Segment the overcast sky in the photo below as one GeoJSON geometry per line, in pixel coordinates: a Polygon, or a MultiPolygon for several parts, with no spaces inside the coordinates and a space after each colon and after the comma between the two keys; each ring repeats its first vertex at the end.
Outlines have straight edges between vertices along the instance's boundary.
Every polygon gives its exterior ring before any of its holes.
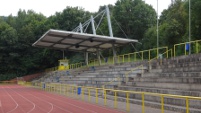
{"type": "MultiPolygon", "coordinates": [[[[72,7],[78,6],[83,8],[88,11],[93,12],[94,12],[98,11],[99,7],[100,6],[104,5],[113,4],[114,5],[117,0],[0,0],[0,16],[7,16],[11,14],[14,16],[16,16],[19,9],[24,9],[26,10],[31,9],[38,13],[41,13],[48,17],[48,16],[56,14],[54,13],[56,12],[60,12],[68,6],[74,6],[72,7]]],[[[162,10],[167,8],[171,2],[171,0],[158,0],[159,2],[159,16],[162,11],[162,10]]],[[[150,4],[156,9],[157,9],[157,0],[143,0],[147,3],[150,4]]]]}

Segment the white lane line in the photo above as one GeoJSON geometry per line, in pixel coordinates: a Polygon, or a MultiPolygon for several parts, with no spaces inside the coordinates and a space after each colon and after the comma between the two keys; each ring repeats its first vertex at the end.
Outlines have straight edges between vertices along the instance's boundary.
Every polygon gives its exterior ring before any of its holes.
{"type": "Polygon", "coordinates": [[[23,98],[29,102],[33,105],[33,108],[26,113],[29,113],[35,109],[35,103],[34,103],[26,98],[15,91],[10,88],[8,88],[23,98]]]}
{"type": "MultiPolygon", "coordinates": [[[[45,111],[44,111],[39,105],[38,108],[44,112],[47,112],[45,111]]],[[[24,88],[20,90],[18,91],[26,91],[28,89],[24,89],[24,88]]],[[[53,109],[53,104],[52,107],[48,113],[50,113],[53,109]]],[[[29,92],[25,92],[30,95],[32,94],[29,92]]],[[[35,97],[37,96],[31,95],[35,97]]],[[[40,101],[42,100],[40,99],[39,99],[40,101]]],[[[37,104],[34,105],[37,106],[37,104]]],[[[33,111],[32,110],[32,112],[33,112],[33,111]]]]}
{"type": "MultiPolygon", "coordinates": [[[[87,103],[80,101],[75,101],[79,103],[84,103],[86,105],[92,106],[103,109],[107,111],[109,111],[113,112],[113,109],[109,109],[105,107],[101,106],[99,106],[92,104],[85,102],[87,103]]],[[[67,102],[59,100],[59,101],[60,101],[64,103],[70,104],[68,103],[67,102]]],[[[66,99],[66,97],[64,97],[60,96],[60,98],[62,98],[66,99]]],[[[46,96],[50,98],[52,98],[44,94],[41,94],[46,96]]],[[[117,112],[121,113],[121,111],[115,111],[115,112],[119,113],[117,112]]],[[[59,99],[57,99],[53,98],[53,99],[57,100],[59,99]]],[[[58,96],[60,95],[56,95],[58,96]]],[[[73,100],[73,99],[72,98],[72,100],[73,100]]]]}
{"type": "Polygon", "coordinates": [[[51,109],[46,113],[48,113],[52,112],[53,108],[53,104],[47,101],[41,99],[31,94],[28,95],[31,95],[39,100],[43,101],[51,105],[51,109]]]}
{"type": "Polygon", "coordinates": [[[4,89],[9,96],[14,102],[16,104],[15,108],[7,112],[8,113],[9,113],[17,109],[19,105],[18,104],[12,96],[4,89]]]}
{"type": "Polygon", "coordinates": [[[56,99],[46,95],[39,93],[40,94],[52,99],[59,101],[63,103],[65,103],[78,108],[92,113],[98,113],[92,110],[86,109],[73,104],[59,100],[60,99],[56,99]]]}
{"type": "Polygon", "coordinates": [[[60,107],[56,105],[54,105],[51,103],[43,99],[37,97],[30,93],[28,94],[31,95],[36,98],[40,100],[48,103],[52,105],[52,109],[51,107],[50,111],[46,112],[48,113],[52,112],[53,108],[53,106],[57,107],[58,108],[69,113],[74,113],[72,112],[67,110],[60,107]]]}

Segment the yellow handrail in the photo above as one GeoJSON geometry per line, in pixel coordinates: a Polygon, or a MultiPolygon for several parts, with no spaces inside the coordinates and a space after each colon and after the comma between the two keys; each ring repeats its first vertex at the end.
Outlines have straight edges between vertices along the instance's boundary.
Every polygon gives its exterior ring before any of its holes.
{"type": "MultiPolygon", "coordinates": [[[[117,90],[113,89],[97,88],[93,87],[79,86],[65,84],[52,83],[50,84],[46,84],[46,87],[43,87],[41,84],[39,87],[44,90],[46,91],[53,92],[60,94],[62,94],[68,96],[74,96],[79,99],[84,100],[84,96],[86,93],[88,97],[88,101],[91,101],[91,91],[94,91],[95,93],[96,103],[99,103],[98,99],[98,93],[101,94],[99,91],[99,90],[103,90],[104,94],[103,92],[104,105],[107,105],[107,91],[114,92],[114,108],[117,108],[118,101],[117,98],[118,97],[117,93],[124,93],[126,96],[126,111],[129,112],[130,112],[130,94],[134,94],[141,95],[142,105],[142,113],[146,112],[145,111],[145,96],[155,96],[160,98],[161,110],[162,113],[164,113],[164,98],[171,98],[180,99],[184,99],[186,102],[185,109],[186,107],[186,113],[189,113],[189,100],[197,100],[201,101],[201,97],[185,96],[178,95],[166,94],[155,93],[147,92],[131,91],[117,90]],[[83,89],[80,96],[82,97],[80,99],[78,95],[79,94],[74,94],[79,92],[73,90],[77,90],[78,86],[79,87],[82,89],[83,89]],[[88,91],[85,93],[83,92],[88,91]]],[[[38,87],[37,85],[36,87],[38,87]]]]}

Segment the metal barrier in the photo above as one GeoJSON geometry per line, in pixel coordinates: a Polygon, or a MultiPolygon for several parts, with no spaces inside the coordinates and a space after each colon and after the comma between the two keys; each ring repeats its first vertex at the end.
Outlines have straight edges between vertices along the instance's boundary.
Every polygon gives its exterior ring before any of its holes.
{"type": "Polygon", "coordinates": [[[141,99],[142,113],[145,113],[145,96],[152,96],[160,98],[161,113],[164,113],[165,103],[164,99],[168,98],[181,99],[185,101],[186,105],[184,106],[186,110],[185,109],[186,113],[190,113],[190,107],[189,109],[190,104],[189,100],[192,100],[201,101],[201,97],[184,96],[168,94],[151,93],[147,92],[129,91],[118,90],[101,88],[88,87],[80,86],[69,85],[65,84],[59,84],[53,83],[49,84],[46,84],[46,87],[41,87],[43,90],[56,93],[83,100],[86,100],[87,97],[89,102],[92,102],[92,97],[94,98],[95,102],[96,103],[98,104],[99,103],[99,99],[103,99],[104,101],[104,103],[103,104],[107,106],[108,96],[113,96],[114,108],[119,108],[117,107],[118,103],[118,95],[116,94],[120,94],[120,93],[125,95],[126,105],[126,111],[129,112],[130,110],[130,100],[133,99],[129,96],[134,94],[136,95],[140,95],[141,97],[141,99]],[[78,94],[78,88],[81,88],[80,92],[78,94]],[[99,97],[99,95],[101,95],[104,97],[99,97]],[[108,93],[109,92],[111,93],[108,93]]]}

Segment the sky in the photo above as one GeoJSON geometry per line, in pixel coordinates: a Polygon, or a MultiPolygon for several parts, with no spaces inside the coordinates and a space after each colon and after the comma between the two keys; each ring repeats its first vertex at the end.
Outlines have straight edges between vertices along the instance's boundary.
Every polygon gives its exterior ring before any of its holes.
{"type": "MultiPolygon", "coordinates": [[[[0,0],[0,16],[7,16],[11,14],[14,16],[16,16],[19,9],[25,9],[26,11],[30,9],[31,9],[38,13],[42,13],[44,15],[48,17],[55,14],[55,12],[60,12],[68,6],[76,7],[76,6],[84,8],[87,11],[94,12],[98,11],[100,5],[101,6],[111,4],[113,4],[114,5],[117,0],[0,0]]],[[[171,2],[171,0],[158,0],[159,8],[159,15],[163,10],[168,8],[168,7],[171,2]]],[[[150,4],[156,9],[157,9],[157,0],[143,0],[147,3],[150,4]]]]}

